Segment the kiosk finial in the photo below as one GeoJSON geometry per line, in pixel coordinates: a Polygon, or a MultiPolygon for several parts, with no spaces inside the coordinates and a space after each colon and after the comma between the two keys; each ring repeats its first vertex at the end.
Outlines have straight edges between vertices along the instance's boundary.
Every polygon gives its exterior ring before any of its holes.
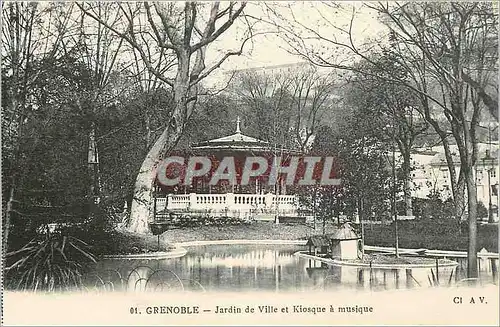
{"type": "Polygon", "coordinates": [[[241,133],[240,126],[240,121],[241,123],[240,118],[238,115],[236,122],[237,124],[236,129],[236,133],[241,133]]]}

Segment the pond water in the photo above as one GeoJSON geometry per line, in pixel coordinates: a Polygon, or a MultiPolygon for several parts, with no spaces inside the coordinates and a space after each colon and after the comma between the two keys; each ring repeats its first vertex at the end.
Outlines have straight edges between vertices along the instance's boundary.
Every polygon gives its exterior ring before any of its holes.
{"type": "MultiPolygon", "coordinates": [[[[375,269],[327,265],[318,261],[299,257],[293,254],[305,250],[305,246],[283,245],[209,245],[187,247],[188,253],[183,257],[169,259],[151,260],[108,259],[98,262],[94,270],[85,276],[85,283],[88,288],[135,291],[153,290],[226,291],[285,291],[299,292],[315,290],[361,289],[378,290],[423,287],[430,287],[439,281],[440,286],[460,285],[465,276],[466,260],[460,260],[457,267],[439,267],[437,274],[435,268],[391,269],[375,269]]],[[[483,283],[497,283],[497,274],[483,264],[480,278],[483,283]]]]}

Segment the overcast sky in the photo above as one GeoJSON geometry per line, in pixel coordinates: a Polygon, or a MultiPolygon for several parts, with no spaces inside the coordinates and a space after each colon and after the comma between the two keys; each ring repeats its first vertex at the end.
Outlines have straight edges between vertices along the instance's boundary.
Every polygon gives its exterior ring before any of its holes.
{"type": "MultiPolygon", "coordinates": [[[[355,43],[360,45],[368,39],[377,41],[377,37],[384,29],[383,25],[377,19],[375,14],[360,2],[350,2],[346,1],[340,2],[343,6],[337,9],[318,2],[308,1],[310,2],[281,2],[276,4],[278,13],[292,20],[292,14],[296,21],[324,35],[346,41],[346,35],[338,31],[334,27],[348,28],[352,15],[353,7],[355,11],[352,31],[355,43]]],[[[299,57],[289,53],[290,48],[286,42],[275,34],[258,35],[252,44],[247,42],[243,55],[229,58],[217,72],[206,81],[210,84],[220,79],[224,74],[231,70],[288,64],[304,61],[299,57]]],[[[218,41],[209,47],[208,56],[208,61],[212,61],[226,50],[240,48],[241,33],[246,29],[241,23],[234,26],[218,41]]],[[[249,3],[245,11],[263,19],[269,18],[263,11],[262,3],[249,3]]],[[[258,31],[272,31],[277,28],[260,22],[258,31]]],[[[301,33],[312,34],[304,29],[301,33]]],[[[334,48],[330,47],[329,51],[335,52],[334,48]]]]}

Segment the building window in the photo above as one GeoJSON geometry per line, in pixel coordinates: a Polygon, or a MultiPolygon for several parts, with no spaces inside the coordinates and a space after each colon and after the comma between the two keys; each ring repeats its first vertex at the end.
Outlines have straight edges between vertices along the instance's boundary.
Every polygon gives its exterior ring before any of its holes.
{"type": "Polygon", "coordinates": [[[493,178],[496,177],[496,169],[492,169],[490,172],[490,176],[493,178]]]}

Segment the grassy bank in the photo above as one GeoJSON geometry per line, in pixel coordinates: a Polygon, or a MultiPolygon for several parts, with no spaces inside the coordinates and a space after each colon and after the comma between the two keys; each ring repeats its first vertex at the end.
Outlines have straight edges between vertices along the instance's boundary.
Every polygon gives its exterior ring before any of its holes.
{"type": "MultiPolygon", "coordinates": [[[[248,239],[253,240],[296,240],[305,239],[310,235],[322,233],[322,227],[318,226],[315,231],[311,226],[282,224],[277,225],[272,222],[264,222],[260,221],[250,224],[215,226],[187,227],[168,230],[161,235],[160,250],[164,251],[172,248],[164,245],[168,244],[193,241],[228,240],[248,239]]],[[[414,221],[403,221],[398,224],[399,234],[399,247],[404,248],[420,248],[463,251],[467,250],[468,237],[466,232],[460,234],[447,224],[437,224],[414,221]]],[[[152,235],[139,235],[130,233],[116,232],[113,236],[94,246],[95,254],[123,254],[152,252],[158,250],[157,237],[152,235]]],[[[394,226],[380,225],[366,225],[365,230],[365,245],[394,247],[394,226]]],[[[478,249],[486,248],[489,252],[498,252],[498,225],[478,225],[478,249]]],[[[334,225],[328,223],[325,229],[326,233],[331,232],[334,225]]]]}
{"type": "MultiPolygon", "coordinates": [[[[364,254],[363,260],[345,260],[346,262],[372,264],[385,264],[408,265],[414,265],[425,264],[427,265],[436,263],[436,259],[432,258],[416,257],[397,257],[394,255],[367,254],[366,254],[364,254]]],[[[440,259],[439,258],[438,263],[444,265],[450,263],[450,260],[440,259]]]]}
{"type": "MultiPolygon", "coordinates": [[[[309,235],[322,233],[322,228],[318,227],[316,231],[309,226],[299,225],[275,224],[271,222],[255,222],[248,225],[209,226],[184,228],[169,230],[162,235],[162,239],[168,243],[195,241],[241,239],[271,239],[294,240],[305,239],[309,235]]],[[[403,248],[422,248],[446,250],[467,251],[468,237],[466,231],[460,234],[448,224],[435,224],[416,221],[405,221],[399,223],[399,245],[403,248]]],[[[393,226],[369,225],[365,227],[365,244],[379,246],[394,246],[394,231],[393,226]]],[[[498,225],[478,225],[478,249],[484,248],[492,252],[498,252],[498,225]]],[[[326,227],[326,233],[331,232],[333,225],[329,224],[326,227]]]]}
{"type": "MultiPolygon", "coordinates": [[[[421,248],[445,250],[466,251],[468,244],[468,232],[465,230],[460,234],[452,224],[416,221],[402,221],[398,223],[399,245],[402,248],[421,248]]],[[[389,225],[367,225],[365,228],[365,245],[393,247],[395,240],[394,227],[389,225]]],[[[491,252],[498,252],[498,225],[478,225],[477,240],[478,251],[484,248],[491,252]]]]}
{"type": "Polygon", "coordinates": [[[312,234],[321,233],[321,231],[315,232],[311,227],[302,225],[293,225],[281,224],[277,225],[272,222],[264,222],[260,221],[249,224],[235,225],[213,226],[190,227],[175,229],[166,231],[162,236],[163,240],[168,243],[172,243],[194,241],[223,240],[245,239],[256,240],[270,239],[271,240],[296,240],[303,239],[312,234]]]}
{"type": "Polygon", "coordinates": [[[158,241],[156,236],[150,235],[140,235],[121,231],[112,233],[109,238],[103,239],[96,243],[92,247],[92,251],[97,255],[129,254],[146,253],[160,251],[167,251],[173,247],[164,244],[166,243],[160,241],[160,248],[158,248],[158,241]]]}

